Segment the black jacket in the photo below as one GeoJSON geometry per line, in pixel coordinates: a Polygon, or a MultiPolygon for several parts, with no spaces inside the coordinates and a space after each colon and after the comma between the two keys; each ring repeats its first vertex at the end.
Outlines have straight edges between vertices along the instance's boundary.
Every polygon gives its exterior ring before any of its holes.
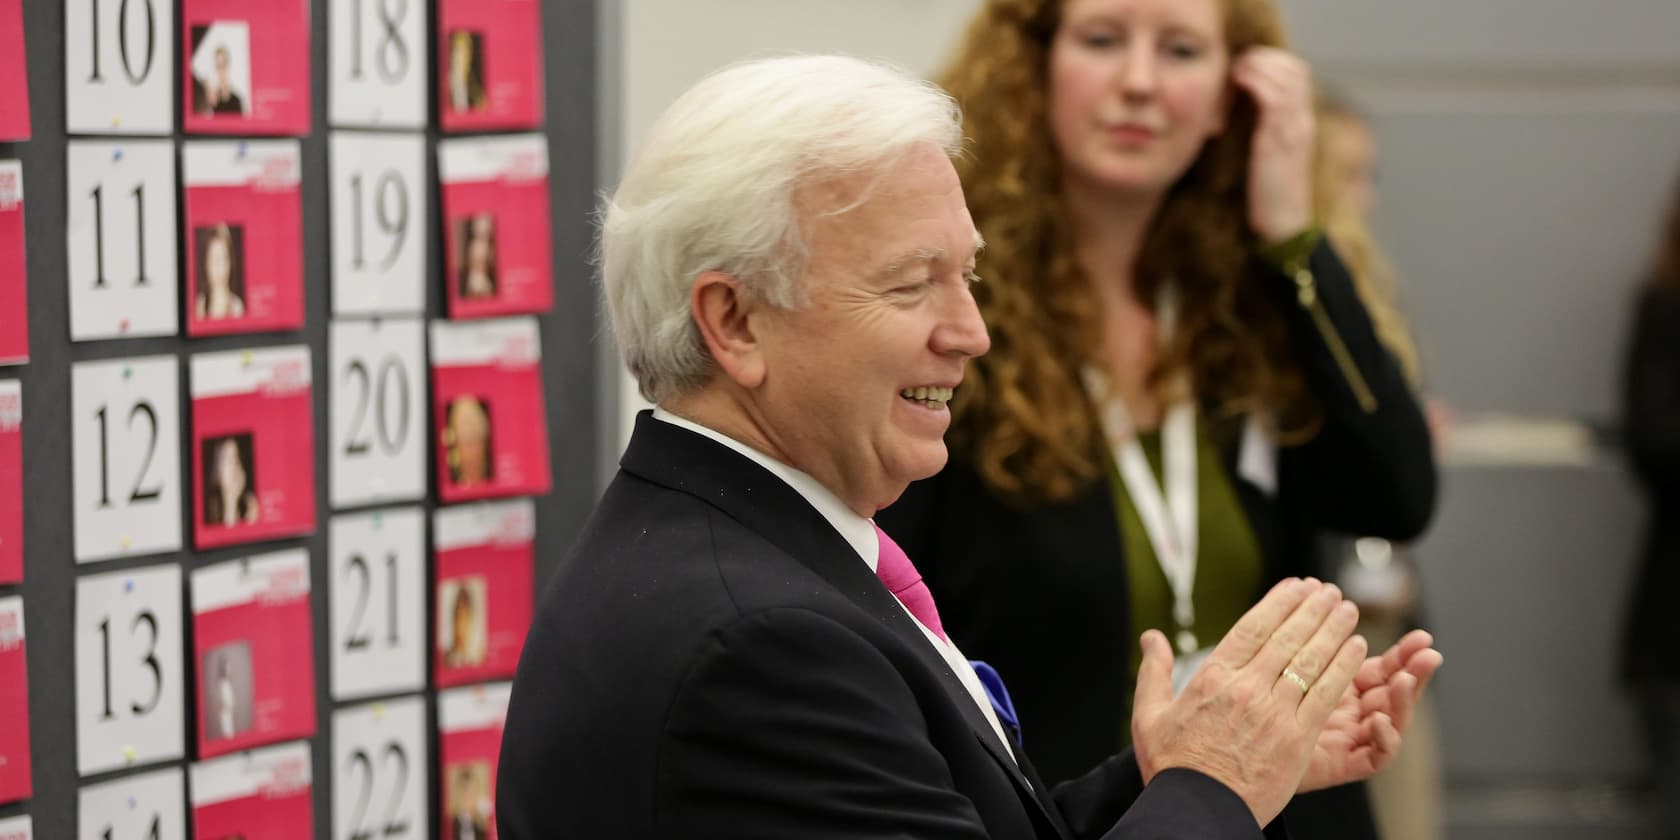
{"type": "Polygon", "coordinates": [[[1111,758],[1077,781],[1051,788],[1023,761],[1017,766],[949,667],[847,542],[794,490],[754,463],[714,441],[643,414],[616,476],[576,545],[545,590],[514,681],[498,769],[497,820],[503,840],[641,838],[974,838],[1257,838],[1262,834],[1237,795],[1211,778],[1186,770],[1166,770],[1144,791],[1130,752],[1111,758]]]}
{"type": "MultiPolygon", "coordinates": [[[[944,628],[969,656],[992,663],[1009,685],[1026,741],[1046,779],[1053,782],[1082,774],[1121,744],[1129,731],[1130,686],[1137,641],[1133,636],[1126,568],[1110,485],[1099,479],[1071,501],[1024,508],[992,493],[965,452],[955,451],[944,472],[916,485],[877,518],[917,564],[939,604],[944,628]]],[[[1317,559],[1319,535],[1326,530],[1401,540],[1421,533],[1435,506],[1436,474],[1429,431],[1417,401],[1397,364],[1379,341],[1345,268],[1327,244],[1320,244],[1310,257],[1319,303],[1376,405],[1368,412],[1313,314],[1299,304],[1292,279],[1269,267],[1254,268],[1286,317],[1297,363],[1323,412],[1323,429],[1308,443],[1278,451],[1275,496],[1238,474],[1239,421],[1215,430],[1234,489],[1260,544],[1267,572],[1255,600],[1276,580],[1293,575],[1326,575],[1317,559]]],[[[1302,797],[1285,812],[1292,837],[1345,839],[1376,836],[1362,787],[1352,787],[1302,797]]],[[[1091,457],[1110,460],[1106,450],[1091,457]]]]}
{"type": "Polygon", "coordinates": [[[1651,517],[1645,536],[1623,643],[1623,677],[1634,684],[1680,684],[1680,597],[1680,289],[1648,287],[1638,303],[1624,382],[1624,418],[1628,456],[1650,503],[1651,517]]]}

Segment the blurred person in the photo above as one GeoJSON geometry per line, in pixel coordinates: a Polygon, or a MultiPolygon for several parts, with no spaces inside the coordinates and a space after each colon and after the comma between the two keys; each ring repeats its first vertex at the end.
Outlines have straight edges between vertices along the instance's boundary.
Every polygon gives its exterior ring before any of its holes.
{"type": "Polygon", "coordinates": [[[259,502],[252,486],[248,452],[240,444],[240,436],[232,435],[206,442],[209,454],[204,491],[204,520],[206,525],[225,527],[258,522],[261,514],[259,502]]]}
{"type": "Polygon", "coordinates": [[[1647,282],[1640,291],[1635,309],[1633,332],[1623,380],[1623,415],[1628,455],[1651,512],[1634,584],[1622,648],[1621,676],[1635,696],[1642,718],[1660,827],[1664,826],[1663,838],[1680,838],[1680,655],[1680,523],[1680,180],[1647,282]]]}
{"type": "MultiPolygon", "coordinates": [[[[1345,264],[1362,299],[1374,303],[1369,307],[1376,332],[1393,355],[1415,390],[1421,381],[1419,356],[1398,302],[1396,271],[1372,232],[1371,218],[1376,202],[1378,151],[1375,134],[1367,117],[1344,97],[1322,91],[1318,101],[1318,141],[1314,180],[1317,217],[1345,264]]],[[[1439,732],[1433,703],[1426,699],[1419,703],[1407,744],[1391,766],[1368,782],[1379,834],[1388,840],[1437,840],[1444,828],[1439,732]]],[[[1361,609],[1360,631],[1378,648],[1391,643],[1418,620],[1421,583],[1408,549],[1378,538],[1330,540],[1347,559],[1337,578],[1361,609]]],[[[1425,410],[1438,450],[1442,445],[1447,413],[1435,401],[1425,397],[1425,410]]]]}
{"type": "MultiPolygon", "coordinates": [[[[1241,614],[1280,578],[1324,572],[1317,541],[1326,530],[1408,539],[1423,530],[1434,508],[1436,477],[1427,425],[1399,364],[1372,324],[1382,302],[1365,300],[1313,218],[1314,92],[1306,62],[1287,51],[1278,9],[1269,0],[995,0],[980,11],[941,82],[962,104],[973,153],[957,163],[976,225],[987,234],[976,295],[993,339],[992,351],[976,361],[956,406],[951,461],[938,476],[912,486],[880,522],[920,565],[954,639],[1007,677],[1024,736],[1048,782],[1077,777],[1127,742],[1138,661],[1132,640],[1145,629],[1163,632],[1176,643],[1181,685],[1241,614]]],[[[1356,786],[1298,797],[1284,814],[1292,836],[1309,839],[1376,837],[1365,792],[1356,786]]]]}
{"type": "Polygon", "coordinates": [[[240,292],[242,281],[231,228],[225,224],[217,224],[200,230],[199,277],[195,299],[195,316],[200,320],[213,320],[244,317],[245,307],[240,292]]]}
{"type": "Polygon", "coordinates": [[[236,719],[237,697],[231,674],[231,669],[228,658],[219,659],[216,677],[217,716],[216,718],[218,725],[216,737],[225,739],[234,736],[236,728],[236,719]]]}
{"type": "Polygon", "coordinates": [[[454,30],[449,37],[448,87],[450,110],[458,112],[480,111],[487,103],[487,96],[483,76],[482,35],[466,30],[454,30]]]}
{"type": "Polygon", "coordinates": [[[960,117],[948,96],[900,73],[852,58],[805,56],[741,63],[705,78],[661,115],[600,214],[604,295],[621,355],[655,410],[641,414],[616,476],[544,592],[514,679],[496,779],[500,837],[961,838],[1257,838],[1295,792],[1368,776],[1397,748],[1414,700],[1440,660],[1424,639],[1365,661],[1354,609],[1333,586],[1296,578],[1280,583],[1239,620],[1179,696],[1172,694],[1172,646],[1158,630],[1143,635],[1132,750],[1119,751],[1084,777],[1054,787],[1035,775],[998,687],[989,688],[946,632],[909,556],[868,518],[946,462],[947,399],[989,340],[970,289],[978,237],[952,159],[962,152],[960,117]]]}
{"type": "Polygon", "coordinates": [[[489,411],[484,401],[473,395],[464,394],[456,397],[448,404],[442,437],[446,448],[446,460],[451,482],[459,486],[476,486],[492,479],[493,457],[489,411]]]}
{"type": "Polygon", "coordinates": [[[444,652],[445,666],[452,668],[477,667],[483,663],[482,647],[479,643],[479,628],[482,621],[467,579],[461,579],[456,582],[451,610],[451,634],[444,652]]]}
{"type": "Polygon", "coordinates": [[[464,299],[483,299],[495,297],[496,291],[495,219],[489,212],[475,213],[461,223],[462,254],[460,267],[459,294],[464,299]]]}
{"type": "Polygon", "coordinates": [[[231,78],[231,52],[225,44],[218,44],[214,49],[212,60],[213,72],[208,76],[194,76],[195,111],[203,116],[228,115],[243,115],[245,108],[244,103],[231,78]]]}

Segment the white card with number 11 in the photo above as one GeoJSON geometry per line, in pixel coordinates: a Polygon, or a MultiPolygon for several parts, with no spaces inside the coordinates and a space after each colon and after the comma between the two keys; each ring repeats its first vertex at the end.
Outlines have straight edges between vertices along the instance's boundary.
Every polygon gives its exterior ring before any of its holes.
{"type": "Polygon", "coordinates": [[[67,278],[70,294],[70,332],[72,341],[175,335],[178,329],[175,159],[171,140],[126,141],[117,143],[71,139],[67,149],[67,278]]]}

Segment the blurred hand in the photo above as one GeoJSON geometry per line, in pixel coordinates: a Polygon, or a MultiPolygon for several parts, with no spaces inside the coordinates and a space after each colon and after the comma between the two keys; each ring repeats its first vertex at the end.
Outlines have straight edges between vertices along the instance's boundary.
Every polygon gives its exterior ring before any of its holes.
{"type": "Polygon", "coordinates": [[[1145,632],[1132,724],[1135,751],[1145,785],[1161,770],[1175,767],[1197,770],[1227,785],[1243,799],[1260,825],[1270,824],[1299,787],[1328,717],[1348,691],[1367,651],[1363,638],[1351,636],[1359,614],[1335,586],[1312,580],[1289,579],[1277,585],[1227,633],[1176,699],[1171,689],[1172,649],[1160,631],[1145,632]],[[1307,685],[1306,690],[1283,674],[1287,668],[1307,685]]]}
{"type": "Polygon", "coordinates": [[[1365,660],[1329,718],[1318,739],[1298,792],[1306,792],[1365,779],[1388,767],[1399,750],[1403,735],[1409,726],[1415,705],[1444,659],[1432,646],[1432,636],[1423,630],[1414,630],[1385,652],[1365,660]]]}
{"type": "Polygon", "coordinates": [[[1301,58],[1285,50],[1271,47],[1254,47],[1237,56],[1232,64],[1232,80],[1251,95],[1258,107],[1258,119],[1252,144],[1248,187],[1249,223],[1264,243],[1276,244],[1307,230],[1313,222],[1313,170],[1316,124],[1310,66],[1301,58]]]}

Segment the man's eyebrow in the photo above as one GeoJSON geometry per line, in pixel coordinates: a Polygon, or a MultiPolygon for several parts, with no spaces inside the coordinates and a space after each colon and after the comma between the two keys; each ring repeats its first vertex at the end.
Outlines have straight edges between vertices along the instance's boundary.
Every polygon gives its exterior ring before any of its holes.
{"type": "MultiPolygon", "coordinates": [[[[878,276],[890,276],[895,275],[912,265],[935,262],[948,259],[948,252],[941,248],[920,248],[899,255],[881,267],[878,272],[878,276]]],[[[985,246],[985,241],[977,230],[974,235],[973,251],[976,257],[985,246]]]]}

